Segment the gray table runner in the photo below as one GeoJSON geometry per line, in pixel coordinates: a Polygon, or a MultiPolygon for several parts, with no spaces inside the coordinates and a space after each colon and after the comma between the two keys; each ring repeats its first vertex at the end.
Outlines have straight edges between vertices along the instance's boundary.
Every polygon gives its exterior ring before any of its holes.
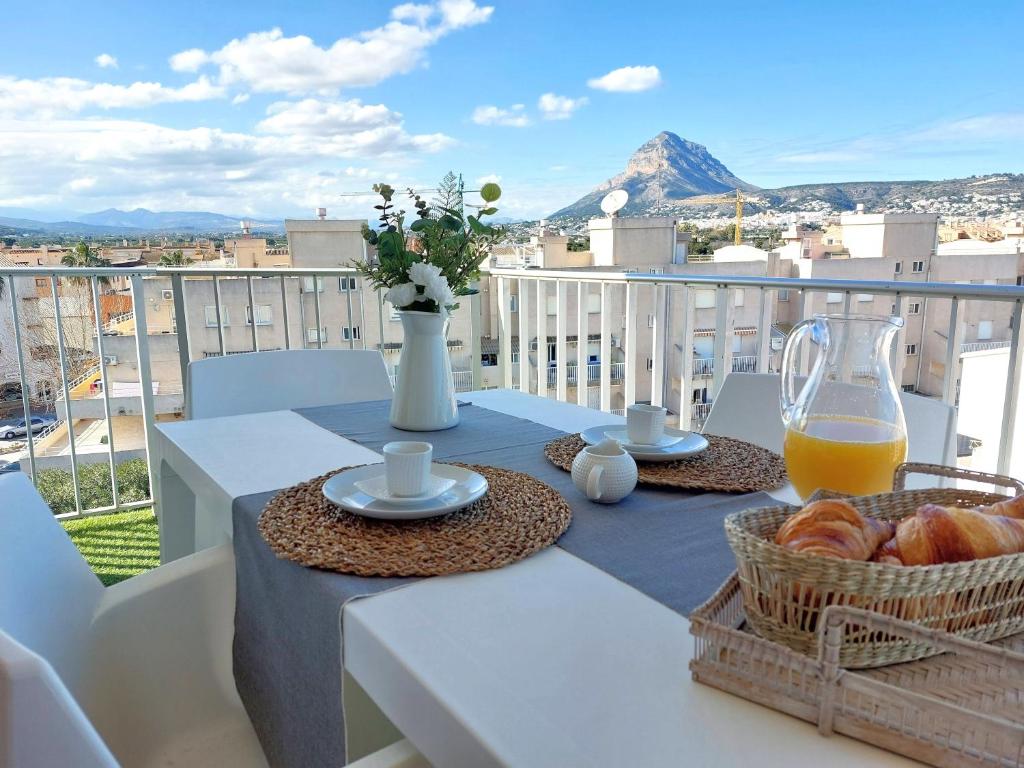
{"type": "MultiPolygon", "coordinates": [[[[470,405],[460,407],[461,425],[451,430],[421,434],[397,430],[389,426],[387,401],[297,410],[320,426],[377,452],[389,440],[429,439],[438,460],[478,463],[525,472],[557,489],[573,508],[573,522],[557,545],[685,616],[715,590],[734,568],[733,557],[724,537],[722,520],[730,512],[771,501],[766,494],[731,496],[640,488],[617,505],[592,504],[574,488],[570,475],[549,463],[542,453],[545,443],[565,433],[524,419],[470,405]]],[[[348,600],[405,585],[416,579],[367,578],[320,571],[277,559],[258,533],[255,522],[272,493],[237,498],[233,506],[237,583],[234,654],[234,669],[237,686],[272,766],[341,766],[345,761],[341,688],[341,609],[348,600]]]]}

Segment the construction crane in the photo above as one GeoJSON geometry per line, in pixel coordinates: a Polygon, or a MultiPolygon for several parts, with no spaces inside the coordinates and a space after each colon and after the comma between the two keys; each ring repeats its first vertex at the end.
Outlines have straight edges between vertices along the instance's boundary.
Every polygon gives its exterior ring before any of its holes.
{"type": "Polygon", "coordinates": [[[735,211],[736,221],[735,221],[734,244],[738,246],[742,244],[742,231],[743,205],[744,199],[740,190],[736,189],[735,211]]]}

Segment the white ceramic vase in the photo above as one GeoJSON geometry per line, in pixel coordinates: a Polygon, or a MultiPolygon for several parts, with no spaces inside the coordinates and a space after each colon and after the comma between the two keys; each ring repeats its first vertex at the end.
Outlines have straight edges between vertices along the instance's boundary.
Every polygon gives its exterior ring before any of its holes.
{"type": "Polygon", "coordinates": [[[438,313],[414,311],[400,311],[404,335],[397,382],[390,413],[390,424],[396,428],[413,431],[433,431],[446,429],[456,426],[459,420],[450,357],[446,340],[449,317],[447,312],[438,313]]]}

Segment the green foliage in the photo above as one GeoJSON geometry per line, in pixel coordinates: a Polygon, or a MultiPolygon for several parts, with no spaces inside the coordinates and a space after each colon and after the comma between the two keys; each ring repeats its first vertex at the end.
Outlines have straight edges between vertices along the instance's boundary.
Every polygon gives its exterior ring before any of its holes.
{"type": "Polygon", "coordinates": [[[159,266],[187,266],[195,262],[191,257],[184,257],[182,250],[176,250],[169,254],[166,253],[162,254],[159,260],[159,266]]]}
{"type": "MultiPolygon", "coordinates": [[[[82,508],[87,509],[113,505],[113,500],[108,462],[100,462],[93,464],[83,464],[78,467],[79,486],[82,508]]],[[[38,471],[38,490],[53,512],[59,514],[75,511],[74,485],[70,471],[58,468],[51,468],[38,471]]],[[[115,470],[120,501],[124,503],[143,501],[150,497],[148,471],[145,459],[131,459],[116,465],[115,470]]]]}
{"type": "MultiPolygon", "coordinates": [[[[455,175],[450,172],[440,181],[436,197],[430,203],[410,188],[405,194],[412,204],[412,221],[406,225],[406,211],[395,207],[395,189],[383,182],[372,187],[382,201],[373,207],[378,213],[376,229],[363,225],[363,238],[378,251],[375,260],[353,264],[377,288],[387,289],[410,282],[409,271],[414,263],[426,262],[439,268],[455,296],[465,296],[474,292],[469,285],[479,277],[479,266],[486,257],[492,245],[504,236],[504,228],[492,226],[481,220],[487,216],[493,216],[499,210],[491,204],[500,197],[501,191],[497,184],[485,184],[480,192],[484,205],[474,206],[479,213],[467,215],[460,183],[455,175]]],[[[403,308],[424,311],[440,311],[437,303],[428,297],[403,308]]],[[[456,308],[458,304],[450,304],[447,308],[456,308]]]]}
{"type": "MultiPolygon", "coordinates": [[[[84,241],[80,241],[71,251],[63,256],[61,260],[62,265],[69,267],[87,268],[110,267],[110,261],[101,257],[84,241]]],[[[73,283],[83,283],[88,279],[83,277],[73,277],[68,279],[73,283]]],[[[101,277],[98,282],[105,284],[109,283],[109,278],[101,277]]]]}

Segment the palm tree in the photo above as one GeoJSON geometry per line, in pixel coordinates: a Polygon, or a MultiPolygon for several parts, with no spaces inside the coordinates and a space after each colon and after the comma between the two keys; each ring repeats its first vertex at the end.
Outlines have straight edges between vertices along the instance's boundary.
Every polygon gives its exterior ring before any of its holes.
{"type": "MultiPolygon", "coordinates": [[[[77,244],[72,251],[64,255],[61,260],[62,265],[69,267],[86,268],[109,267],[110,261],[99,256],[84,241],[77,244]]],[[[88,278],[82,277],[70,277],[69,282],[82,284],[88,278]]],[[[105,284],[109,283],[109,279],[105,277],[100,277],[99,282],[105,284]]]]}
{"type": "Polygon", "coordinates": [[[169,254],[162,254],[159,261],[159,266],[186,266],[190,265],[195,261],[190,257],[184,256],[182,250],[176,250],[169,254]]]}

